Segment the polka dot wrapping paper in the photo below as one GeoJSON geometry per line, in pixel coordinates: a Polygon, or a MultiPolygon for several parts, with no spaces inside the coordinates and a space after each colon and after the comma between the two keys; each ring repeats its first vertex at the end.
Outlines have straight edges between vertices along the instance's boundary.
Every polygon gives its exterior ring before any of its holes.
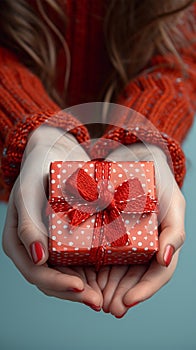
{"type": "Polygon", "coordinates": [[[103,265],[114,264],[135,264],[148,262],[158,249],[158,238],[157,205],[154,168],[154,162],[110,162],[97,160],[88,162],[76,161],[56,161],[51,164],[50,168],[48,212],[49,218],[49,264],[60,266],[75,265],[95,265],[97,270],[103,265]]]}

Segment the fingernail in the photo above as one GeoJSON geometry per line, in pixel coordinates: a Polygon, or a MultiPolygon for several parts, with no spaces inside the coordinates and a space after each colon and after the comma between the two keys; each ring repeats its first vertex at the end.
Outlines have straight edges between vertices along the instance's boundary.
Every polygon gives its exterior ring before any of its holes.
{"type": "Polygon", "coordinates": [[[82,289],[73,288],[69,288],[68,290],[67,288],[67,291],[72,292],[78,293],[84,291],[84,289],[80,290],[82,289]]]}
{"type": "Polygon", "coordinates": [[[125,305],[129,308],[131,308],[139,304],[140,302],[139,301],[134,303],[133,303],[129,305],[125,305]]]}
{"type": "Polygon", "coordinates": [[[126,313],[127,312],[123,313],[123,314],[119,316],[115,316],[115,318],[119,319],[123,318],[126,313]]]}
{"type": "Polygon", "coordinates": [[[35,242],[33,242],[30,246],[30,251],[33,262],[36,264],[43,259],[44,255],[45,255],[44,253],[44,249],[41,243],[37,241],[35,242]]]}
{"type": "Polygon", "coordinates": [[[174,248],[172,245],[167,245],[166,250],[165,248],[164,258],[164,262],[166,267],[168,267],[172,259],[174,252],[175,249],[174,248]]]}
{"type": "Polygon", "coordinates": [[[94,304],[88,303],[89,302],[84,302],[84,304],[88,306],[93,309],[93,310],[97,312],[101,311],[101,307],[94,304]]]}

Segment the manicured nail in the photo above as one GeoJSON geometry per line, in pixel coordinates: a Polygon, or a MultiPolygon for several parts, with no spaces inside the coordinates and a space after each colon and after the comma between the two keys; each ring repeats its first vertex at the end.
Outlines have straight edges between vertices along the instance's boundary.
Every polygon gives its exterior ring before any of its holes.
{"type": "Polygon", "coordinates": [[[171,261],[175,250],[173,246],[171,245],[167,245],[166,250],[165,248],[164,258],[164,262],[166,267],[168,267],[171,261]]]}
{"type": "Polygon", "coordinates": [[[123,318],[126,313],[127,312],[123,313],[123,314],[119,316],[115,316],[115,318],[119,319],[123,318]]]}
{"type": "Polygon", "coordinates": [[[43,246],[42,245],[40,242],[36,241],[37,242],[33,242],[30,246],[30,251],[33,262],[36,264],[43,259],[44,255],[45,255],[43,246]]]}
{"type": "Polygon", "coordinates": [[[134,303],[133,303],[129,305],[125,305],[129,308],[131,308],[139,304],[140,302],[139,301],[134,303]]]}
{"type": "Polygon", "coordinates": [[[101,311],[101,307],[87,302],[84,302],[84,304],[88,306],[93,309],[93,310],[97,312],[101,311]]]}
{"type": "Polygon", "coordinates": [[[82,289],[73,288],[69,288],[68,290],[67,288],[67,291],[72,292],[78,293],[84,291],[84,289],[80,290],[82,289]]]}

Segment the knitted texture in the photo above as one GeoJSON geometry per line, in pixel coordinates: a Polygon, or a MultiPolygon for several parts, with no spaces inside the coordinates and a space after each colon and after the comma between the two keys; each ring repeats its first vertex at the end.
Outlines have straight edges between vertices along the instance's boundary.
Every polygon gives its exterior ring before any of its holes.
{"type": "MultiPolygon", "coordinates": [[[[144,126],[133,132],[131,128],[130,121],[125,118],[117,121],[119,127],[110,127],[99,142],[105,142],[105,139],[114,140],[124,144],[131,144],[141,139],[147,142],[156,144],[171,154],[176,181],[181,187],[185,173],[185,158],[180,146],[193,120],[194,106],[196,87],[195,82],[196,60],[195,33],[182,24],[182,29],[190,44],[180,52],[187,67],[188,74],[186,79],[182,78],[182,73],[178,65],[174,64],[173,69],[164,63],[175,62],[173,57],[156,56],[150,62],[148,68],[127,85],[125,89],[119,96],[116,102],[133,109],[145,116],[159,131],[146,130],[144,126]]],[[[20,170],[20,164],[27,141],[29,133],[47,120],[51,120],[51,125],[61,127],[65,130],[70,130],[77,138],[80,143],[88,140],[89,136],[86,128],[70,115],[65,114],[54,118],[55,113],[59,111],[59,107],[49,98],[39,79],[26,68],[6,49],[0,48],[0,149],[2,156],[2,166],[1,183],[5,189],[0,198],[6,198],[20,170]]],[[[108,61],[103,43],[103,34],[101,30],[103,15],[103,1],[93,1],[83,0],[78,2],[70,0],[67,2],[68,8],[68,17],[76,20],[70,20],[67,35],[72,61],[71,77],[69,91],[69,101],[76,103],[85,102],[84,96],[87,100],[98,100],[98,92],[101,87],[102,73],[108,70],[108,61]],[[88,16],[92,11],[93,17],[88,16]],[[99,20],[92,20],[99,17],[99,20]]],[[[98,149],[107,153],[112,143],[110,141],[109,146],[99,147],[100,143],[95,145],[94,152],[98,149]]],[[[62,65],[58,64],[58,76],[62,76],[62,65]]]]}
{"type": "Polygon", "coordinates": [[[0,48],[0,60],[1,64],[0,71],[0,121],[1,151],[2,156],[1,161],[1,198],[6,200],[19,172],[23,154],[27,143],[29,134],[38,127],[44,123],[51,126],[60,127],[66,131],[70,131],[75,136],[79,142],[84,142],[89,138],[87,129],[76,119],[72,116],[66,113],[59,113],[59,108],[48,96],[39,79],[23,66],[18,61],[13,55],[3,48],[0,48]]]}
{"type": "Polygon", "coordinates": [[[181,67],[174,56],[170,55],[164,56],[155,56],[151,61],[149,67],[128,84],[122,93],[118,96],[117,103],[132,109],[137,112],[135,118],[130,118],[130,113],[124,115],[120,120],[116,117],[109,120],[111,125],[107,128],[106,132],[93,148],[92,155],[95,157],[104,157],[113,149],[117,146],[117,142],[127,145],[132,144],[141,140],[148,143],[161,147],[168,156],[168,160],[174,173],[177,183],[181,188],[186,170],[185,157],[180,145],[184,139],[192,123],[196,107],[196,34],[195,29],[191,30],[189,26],[183,23],[183,34],[189,39],[189,43],[185,48],[181,49],[180,54],[186,69],[186,76],[183,76],[181,67]],[[137,116],[140,114],[146,118],[141,119],[137,116]]]}

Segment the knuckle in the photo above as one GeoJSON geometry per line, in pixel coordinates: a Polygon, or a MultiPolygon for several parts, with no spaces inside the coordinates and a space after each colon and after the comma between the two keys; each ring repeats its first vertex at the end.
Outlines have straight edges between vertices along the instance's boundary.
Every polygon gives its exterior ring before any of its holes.
{"type": "Polygon", "coordinates": [[[181,232],[180,230],[179,237],[179,241],[181,247],[185,242],[186,238],[186,234],[184,230],[182,230],[181,232]]]}
{"type": "Polygon", "coordinates": [[[28,271],[29,272],[24,273],[24,276],[28,283],[32,285],[35,285],[35,280],[34,282],[33,274],[28,271]]]}
{"type": "Polygon", "coordinates": [[[31,227],[29,223],[25,223],[26,222],[22,223],[22,224],[18,232],[19,239],[23,242],[25,242],[28,236],[29,236],[29,232],[31,231],[31,227]]]}

